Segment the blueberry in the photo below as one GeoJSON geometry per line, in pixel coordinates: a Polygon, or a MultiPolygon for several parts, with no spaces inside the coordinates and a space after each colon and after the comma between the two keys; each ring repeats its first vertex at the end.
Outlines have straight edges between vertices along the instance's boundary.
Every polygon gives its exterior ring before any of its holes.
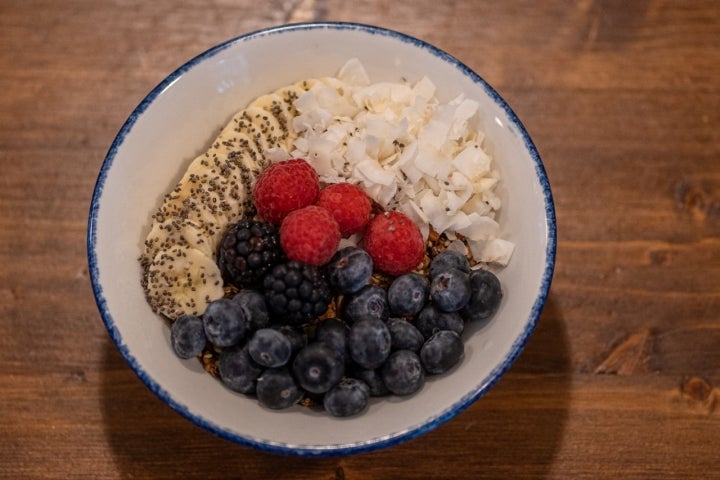
{"type": "Polygon", "coordinates": [[[442,330],[437,332],[426,341],[420,352],[420,358],[425,369],[430,374],[439,374],[447,371],[458,363],[463,356],[464,352],[464,345],[460,336],[455,332],[447,330],[442,330]]]}
{"type": "Polygon", "coordinates": [[[264,367],[274,368],[283,366],[289,361],[292,351],[292,345],[290,339],[277,329],[263,328],[254,332],[247,344],[249,354],[256,363],[264,367]]]}
{"type": "Polygon", "coordinates": [[[327,318],[317,326],[315,336],[315,341],[321,342],[339,353],[342,357],[345,363],[350,359],[347,346],[347,336],[349,332],[349,327],[342,320],[335,318],[327,318]]]}
{"type": "Polygon", "coordinates": [[[339,353],[321,342],[314,342],[309,344],[298,353],[293,362],[293,372],[298,382],[302,388],[312,393],[323,393],[327,391],[340,381],[344,374],[344,363],[342,358],[339,353]]]}
{"type": "Polygon", "coordinates": [[[203,350],[206,344],[206,339],[203,327],[203,322],[199,317],[192,315],[184,315],[175,320],[171,327],[171,343],[174,351],[179,358],[186,359],[198,356],[203,350]]]}
{"type": "Polygon", "coordinates": [[[488,319],[497,311],[503,296],[500,281],[492,272],[482,269],[472,271],[469,278],[471,290],[471,294],[469,302],[460,312],[464,319],[468,321],[480,321],[488,319]]]}
{"type": "Polygon", "coordinates": [[[408,350],[399,350],[392,353],[382,367],[381,372],[382,378],[384,383],[391,393],[398,395],[408,395],[417,391],[423,386],[425,377],[421,361],[417,354],[408,350]]]}
{"type": "Polygon", "coordinates": [[[259,402],[266,407],[273,409],[282,409],[287,408],[297,403],[303,397],[303,392],[299,387],[295,380],[288,370],[283,367],[278,369],[268,369],[263,372],[257,380],[256,394],[259,402]]]}
{"type": "Polygon", "coordinates": [[[379,369],[365,369],[358,367],[351,372],[352,377],[361,380],[368,385],[371,397],[380,397],[388,395],[390,392],[387,388],[384,383],[379,369]]]}
{"type": "Polygon", "coordinates": [[[244,314],[241,306],[234,302],[226,298],[221,298],[210,303],[202,316],[205,334],[208,340],[214,345],[220,347],[227,347],[235,345],[244,337],[246,327],[244,314]]]}
{"type": "Polygon", "coordinates": [[[291,357],[298,353],[303,348],[307,345],[308,342],[307,335],[301,327],[290,325],[272,325],[271,328],[275,329],[282,333],[289,339],[291,346],[291,357]]]}
{"type": "Polygon", "coordinates": [[[389,306],[392,312],[398,316],[414,316],[420,311],[427,301],[429,284],[425,277],[416,273],[412,272],[396,277],[393,281],[390,286],[387,293],[389,306]]]}
{"type": "Polygon", "coordinates": [[[471,293],[470,283],[468,274],[455,268],[439,272],[431,281],[429,291],[431,301],[441,310],[447,312],[455,312],[466,306],[470,299],[471,293]]]}
{"type": "Polygon", "coordinates": [[[411,323],[403,319],[397,318],[389,318],[386,323],[390,333],[392,350],[410,350],[417,353],[424,343],[425,339],[421,332],[411,323]]]}
{"type": "Polygon", "coordinates": [[[258,329],[267,327],[270,323],[270,317],[264,296],[259,292],[252,290],[241,290],[231,299],[236,303],[240,305],[245,316],[248,331],[254,331],[258,329]]]}
{"type": "Polygon", "coordinates": [[[363,411],[367,406],[370,394],[370,389],[363,381],[353,378],[345,378],[329,390],[325,395],[323,400],[323,404],[327,412],[336,417],[345,417],[355,415],[363,411]]]}
{"type": "Polygon", "coordinates": [[[465,326],[462,318],[458,312],[442,312],[431,304],[425,307],[416,318],[414,322],[415,327],[419,330],[426,339],[433,335],[436,331],[443,330],[452,330],[461,335],[465,326]]]}
{"type": "Polygon", "coordinates": [[[234,391],[246,394],[254,393],[256,389],[256,381],[264,369],[253,361],[248,352],[247,344],[243,348],[235,347],[222,350],[219,357],[218,366],[218,374],[223,384],[234,391]]]}
{"type": "Polygon", "coordinates": [[[385,320],[388,317],[389,309],[386,290],[378,286],[372,285],[366,285],[349,299],[345,307],[345,314],[350,323],[369,318],[385,320]]]}
{"type": "Polygon", "coordinates": [[[372,260],[369,254],[360,248],[350,246],[341,249],[336,252],[327,265],[327,271],[329,283],[337,292],[345,294],[351,294],[357,292],[368,283],[371,277],[373,268],[372,260]]]}
{"type": "Polygon", "coordinates": [[[434,257],[430,263],[429,272],[430,277],[433,278],[440,272],[455,268],[466,273],[470,273],[471,269],[470,263],[465,255],[457,251],[451,250],[445,250],[434,257]]]}
{"type": "Polygon", "coordinates": [[[367,369],[371,369],[379,367],[387,358],[391,350],[391,339],[389,330],[385,323],[381,320],[372,318],[368,318],[354,323],[351,327],[348,336],[348,347],[352,360],[358,365],[367,369]]]}

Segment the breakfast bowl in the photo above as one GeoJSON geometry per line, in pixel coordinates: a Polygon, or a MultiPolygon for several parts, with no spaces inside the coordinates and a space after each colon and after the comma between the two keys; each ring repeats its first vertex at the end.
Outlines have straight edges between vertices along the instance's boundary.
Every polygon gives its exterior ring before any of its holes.
{"type": "Polygon", "coordinates": [[[554,210],[549,182],[537,151],[523,124],[496,91],[477,74],[454,57],[421,40],[374,26],[345,23],[310,23],[276,27],[239,36],[200,54],[170,74],[141,101],[118,132],[100,169],[90,208],[87,242],[89,267],[96,302],[109,335],[133,371],[152,392],[184,417],[220,437],[268,452],[309,456],[343,455],[364,452],[395,445],[432,430],[465,410],[489,390],[512,365],[532,333],[548,294],[553,273],[556,242],[554,210]],[[469,323],[462,334],[464,354],[460,362],[446,373],[427,377],[421,389],[410,395],[372,398],[362,413],[341,419],[319,409],[297,404],[281,410],[266,408],[251,396],[234,392],[205,370],[198,358],[179,359],[172,348],[170,324],[150,307],[142,284],[143,268],[140,261],[153,214],[165,196],[182,178],[191,161],[203,153],[235,114],[256,98],[304,79],[335,76],[351,58],[358,62],[373,82],[415,83],[425,78],[432,82],[438,102],[450,102],[460,96],[475,102],[484,144],[491,156],[498,174],[496,193],[501,205],[495,218],[505,245],[514,245],[510,259],[503,266],[489,266],[502,284],[503,298],[490,321],[469,323]]]}

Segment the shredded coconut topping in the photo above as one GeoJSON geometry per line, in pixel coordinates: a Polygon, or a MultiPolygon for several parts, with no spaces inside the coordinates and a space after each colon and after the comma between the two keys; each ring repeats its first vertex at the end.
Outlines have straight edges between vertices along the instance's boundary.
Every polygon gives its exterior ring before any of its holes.
{"type": "Polygon", "coordinates": [[[458,234],[466,240],[475,261],[507,265],[515,245],[499,237],[499,226],[495,219],[496,212],[501,208],[501,202],[495,191],[500,179],[491,157],[483,146],[485,137],[480,128],[478,102],[460,95],[444,105],[435,96],[435,86],[426,76],[414,84],[384,82],[372,84],[361,62],[353,58],[343,66],[336,78],[323,78],[293,103],[299,114],[291,122],[298,135],[292,152],[270,151],[267,156],[274,161],[292,157],[304,157],[314,166],[321,180],[328,183],[347,182],[359,185],[375,201],[386,209],[401,211],[417,222],[427,240],[430,228],[451,238],[458,234]]]}

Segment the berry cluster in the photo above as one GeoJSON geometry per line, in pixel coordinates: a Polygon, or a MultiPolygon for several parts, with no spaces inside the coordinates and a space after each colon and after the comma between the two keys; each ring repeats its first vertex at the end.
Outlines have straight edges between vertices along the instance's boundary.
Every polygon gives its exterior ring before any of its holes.
{"type": "Polygon", "coordinates": [[[217,259],[226,282],[237,287],[237,294],[212,302],[202,316],[184,316],[172,323],[171,342],[178,357],[187,358],[217,351],[217,376],[231,390],[255,396],[262,405],[274,409],[286,408],[305,399],[314,405],[321,404],[330,415],[342,417],[358,414],[366,408],[370,397],[411,395],[423,386],[426,376],[444,373],[456,366],[465,353],[461,336],[467,322],[487,321],[497,309],[503,294],[497,277],[487,270],[472,269],[466,257],[449,249],[433,257],[426,276],[413,271],[424,258],[425,250],[418,226],[407,217],[397,212],[383,212],[372,216],[369,198],[358,187],[348,184],[336,184],[321,188],[311,166],[298,159],[274,164],[261,175],[254,190],[255,207],[261,219],[244,220],[232,226],[224,236],[217,259]],[[362,234],[358,245],[338,248],[340,237],[362,234]],[[375,271],[384,272],[390,280],[387,286],[376,285],[372,280],[375,271]]]}
{"type": "Polygon", "coordinates": [[[317,266],[327,263],[338,248],[341,239],[361,233],[365,249],[371,256],[377,269],[394,276],[416,268],[424,256],[424,243],[419,227],[404,214],[397,212],[387,212],[372,217],[372,206],[368,197],[358,186],[347,183],[333,184],[321,189],[317,175],[309,164],[300,158],[274,164],[261,174],[253,190],[253,200],[259,216],[265,221],[279,225],[281,245],[288,258],[305,264],[317,266]]]}
{"type": "MultiPolygon", "coordinates": [[[[225,385],[234,391],[255,396],[267,408],[284,409],[307,397],[334,416],[348,416],[358,414],[366,408],[370,398],[390,395],[405,396],[416,392],[423,386],[426,376],[444,373],[453,368],[463,357],[464,347],[461,337],[466,322],[486,320],[495,312],[503,295],[497,277],[485,270],[471,270],[462,256],[450,251],[439,254],[431,264],[432,275],[429,280],[414,272],[396,277],[387,289],[371,284],[372,260],[366,251],[356,247],[346,247],[337,252],[324,270],[333,294],[344,297],[336,316],[302,325],[290,315],[278,313],[278,304],[291,303],[247,289],[240,290],[234,297],[215,300],[201,317],[184,316],[172,325],[171,342],[178,356],[188,358],[202,354],[208,343],[221,350],[218,361],[218,376],[225,385]]],[[[276,267],[263,283],[287,283],[293,278],[302,279],[304,265],[290,261],[276,267]]],[[[310,311],[306,318],[319,316],[319,309],[310,311]]]]}

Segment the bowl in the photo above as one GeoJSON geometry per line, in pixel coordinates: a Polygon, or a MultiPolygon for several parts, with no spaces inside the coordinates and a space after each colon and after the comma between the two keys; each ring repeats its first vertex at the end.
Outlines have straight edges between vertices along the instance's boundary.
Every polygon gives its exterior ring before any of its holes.
{"type": "Polygon", "coordinates": [[[275,27],[240,36],[203,52],[170,74],[141,101],[118,132],[100,169],[90,206],[87,243],[90,274],[95,299],[108,333],[131,368],[152,392],[188,420],[225,439],[270,452],[310,456],[353,454],[391,446],[418,436],[446,422],[470,406],[501,378],[521,352],[536,324],[549,291],[554,265],[556,230],[551,190],[541,159],[526,129],[501,96],[480,76],[451,55],[423,41],[398,32],[372,26],[347,23],[309,23],[275,27]],[[480,103],[482,127],[502,178],[498,192],[504,204],[498,218],[503,236],[516,244],[510,264],[497,272],[505,293],[498,311],[489,324],[468,327],[464,333],[465,355],[460,365],[444,375],[429,377],[422,389],[409,397],[371,400],[368,410],[358,416],[340,419],[299,405],[279,412],[261,407],[256,400],[232,392],[204,371],[198,359],[180,360],[171,349],[168,324],[153,313],[143,294],[139,259],[151,215],[164,195],[179,180],[189,162],[207,148],[221,127],[254,98],[304,78],[331,76],[350,58],[359,58],[373,81],[418,80],[426,75],[436,84],[439,101],[447,102],[461,92],[480,103]]]}

